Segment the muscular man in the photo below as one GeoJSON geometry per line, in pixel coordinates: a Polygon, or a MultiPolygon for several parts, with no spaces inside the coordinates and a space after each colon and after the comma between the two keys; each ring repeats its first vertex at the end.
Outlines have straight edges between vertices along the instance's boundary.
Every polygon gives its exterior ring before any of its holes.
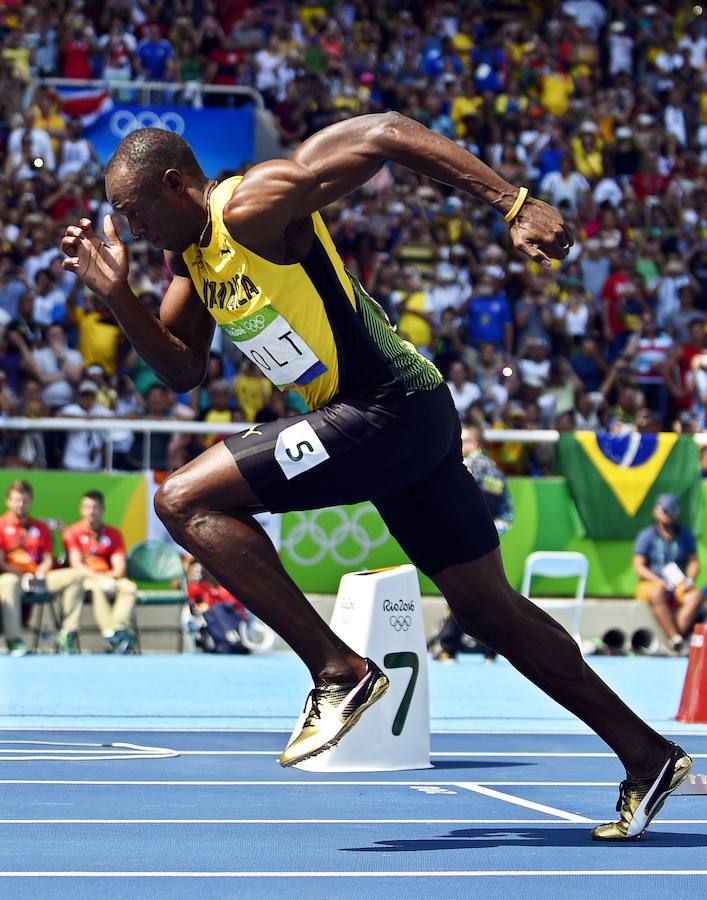
{"type": "MultiPolygon", "coordinates": [[[[19,480],[9,484],[6,497],[7,512],[0,517],[0,587],[3,611],[9,608],[7,597],[12,598],[12,605],[18,609],[23,590],[44,590],[61,595],[62,621],[57,640],[59,651],[63,653],[76,653],[76,637],[83,599],[83,591],[80,572],[70,568],[55,569],[52,554],[52,539],[50,531],[42,521],[30,517],[29,513],[33,498],[32,486],[27,482],[19,480]]],[[[9,623],[13,633],[17,633],[18,622],[10,616],[9,623]]]]}
{"type": "Polygon", "coordinates": [[[91,592],[91,599],[95,620],[110,652],[126,653],[134,647],[136,639],[131,626],[131,619],[137,596],[137,586],[125,576],[127,568],[125,546],[120,531],[104,523],[103,518],[105,507],[103,494],[99,491],[88,491],[81,497],[79,509],[82,519],[63,530],[62,537],[68,556],[69,565],[82,574],[84,590],[91,592]]]}
{"type": "Polygon", "coordinates": [[[556,622],[510,587],[503,570],[496,531],[474,479],[462,463],[459,419],[439,371],[394,332],[381,308],[343,266],[318,210],[360,187],[390,160],[488,203],[506,218],[515,247],[543,265],[565,257],[573,240],[558,213],[505,181],[463,148],[394,112],[350,119],[314,134],[287,159],[256,164],[246,175],[217,183],[205,177],[187,143],[169,131],[140,129],[123,140],[106,169],[106,193],[115,210],[127,217],[133,234],[162,249],[174,276],[155,320],[128,287],[128,255],[109,216],[104,221],[107,244],[93,232],[89,219],[67,228],[62,244],[65,268],[77,274],[110,307],[138,353],[174,390],[191,390],[204,379],[215,322],[277,387],[298,390],[312,412],[259,425],[213,446],[165,480],[154,501],[167,529],[229,590],[283,637],[308,666],[314,681],[302,730],[281,754],[281,765],[292,765],[335,745],[387,688],[387,678],[372,661],[360,657],[325,625],[287,574],[252,514],[316,508],[371,500],[411,560],[437,584],[463,628],[498,651],[543,690],[582,719],[611,745],[626,767],[620,822],[594,829],[596,839],[630,839],[641,835],[669,793],[688,775],[691,758],[648,727],[586,666],[573,639],[556,622]]]}

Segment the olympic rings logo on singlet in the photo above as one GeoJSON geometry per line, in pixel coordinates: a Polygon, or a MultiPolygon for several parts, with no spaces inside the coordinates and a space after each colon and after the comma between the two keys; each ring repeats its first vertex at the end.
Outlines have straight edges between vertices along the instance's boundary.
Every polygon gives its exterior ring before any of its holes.
{"type": "Polygon", "coordinates": [[[265,376],[278,388],[285,388],[293,385],[304,386],[328,370],[299,334],[295,332],[289,322],[271,306],[267,305],[247,316],[221,324],[221,328],[246,356],[254,362],[265,376]]]}

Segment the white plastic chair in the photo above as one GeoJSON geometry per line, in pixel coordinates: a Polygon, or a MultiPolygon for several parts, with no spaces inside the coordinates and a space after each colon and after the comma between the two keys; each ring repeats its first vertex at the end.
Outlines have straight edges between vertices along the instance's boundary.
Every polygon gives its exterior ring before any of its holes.
{"type": "Polygon", "coordinates": [[[582,608],[589,566],[587,557],[583,553],[568,551],[538,551],[530,554],[525,561],[521,592],[534,603],[544,610],[551,613],[558,610],[566,610],[570,615],[570,633],[582,649],[582,641],[580,632],[582,608]],[[577,577],[577,584],[574,597],[566,598],[530,598],[531,582],[533,575],[555,578],[577,577]]]}

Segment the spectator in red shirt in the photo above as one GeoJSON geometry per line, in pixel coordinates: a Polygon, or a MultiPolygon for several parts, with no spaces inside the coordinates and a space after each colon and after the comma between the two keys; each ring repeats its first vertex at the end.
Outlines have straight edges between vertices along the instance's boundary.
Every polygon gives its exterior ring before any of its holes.
{"type": "Polygon", "coordinates": [[[646,153],[644,168],[631,178],[631,185],[639,201],[643,204],[647,197],[659,197],[665,192],[669,180],[667,176],[661,175],[658,169],[658,154],[654,151],[646,153]]]}
{"type": "Polygon", "coordinates": [[[23,656],[23,648],[19,630],[19,613],[22,592],[42,591],[61,594],[62,622],[58,638],[59,651],[69,653],[76,652],[76,639],[83,598],[81,573],[72,568],[54,569],[51,533],[44,523],[28,516],[34,493],[29,482],[18,480],[9,485],[6,497],[7,512],[0,519],[0,594],[6,638],[11,651],[23,656]]]}
{"type": "Polygon", "coordinates": [[[631,280],[625,264],[618,251],[612,257],[611,271],[602,288],[600,296],[602,303],[604,315],[604,326],[605,338],[609,344],[612,357],[618,355],[622,349],[628,335],[624,317],[624,311],[626,295],[630,290],[631,280]]]}
{"type": "Polygon", "coordinates": [[[98,491],[88,491],[81,498],[79,510],[82,519],[64,529],[62,536],[71,567],[82,574],[84,590],[91,592],[94,616],[99,629],[106,641],[108,652],[127,653],[135,644],[136,639],[131,623],[137,592],[136,585],[126,577],[127,568],[125,546],[121,532],[103,522],[105,503],[103,494],[98,491]]]}

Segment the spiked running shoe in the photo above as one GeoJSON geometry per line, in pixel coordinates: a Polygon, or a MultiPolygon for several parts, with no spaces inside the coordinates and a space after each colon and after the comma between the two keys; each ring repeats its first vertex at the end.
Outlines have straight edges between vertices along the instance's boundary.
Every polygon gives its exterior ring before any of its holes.
{"type": "Polygon", "coordinates": [[[669,796],[687,777],[692,767],[692,759],[677,745],[670,741],[667,758],[656,777],[640,779],[630,777],[620,783],[619,796],[616,808],[621,817],[619,821],[601,825],[592,830],[592,839],[599,841],[636,841],[640,839],[669,796]]]}
{"type": "Polygon", "coordinates": [[[376,702],[389,688],[389,679],[371,660],[367,659],[367,672],[357,684],[315,686],[308,696],[305,706],[307,714],[300,732],[288,745],[279,757],[280,766],[286,767],[294,765],[333,747],[358,721],[364,712],[376,702]]]}

